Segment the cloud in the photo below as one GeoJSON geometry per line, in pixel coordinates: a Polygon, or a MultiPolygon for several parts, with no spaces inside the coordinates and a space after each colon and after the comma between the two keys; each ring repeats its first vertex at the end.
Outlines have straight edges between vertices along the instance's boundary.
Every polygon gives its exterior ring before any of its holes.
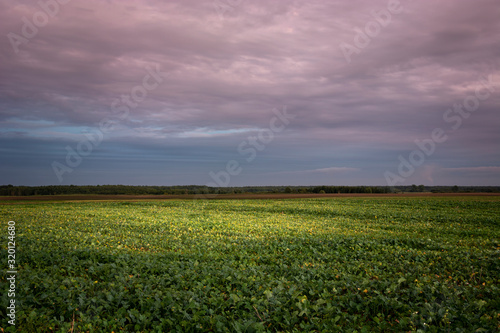
{"type": "Polygon", "coordinates": [[[359,168],[341,167],[331,167],[327,168],[323,168],[307,170],[292,171],[288,173],[297,174],[311,174],[321,173],[319,174],[328,173],[340,173],[357,171],[361,170],[359,168]]]}
{"type": "Polygon", "coordinates": [[[457,173],[491,173],[500,174],[500,167],[498,166],[482,166],[480,167],[469,167],[449,168],[443,168],[442,170],[446,172],[457,173]]]}
{"type": "MultiPolygon", "coordinates": [[[[142,83],[148,67],[158,66],[165,73],[163,81],[104,137],[103,142],[92,154],[113,146],[118,151],[107,154],[111,159],[137,142],[160,155],[157,146],[182,147],[185,155],[194,156],[202,151],[207,152],[190,175],[180,179],[186,183],[206,177],[216,160],[223,164],[229,159],[238,157],[236,145],[257,130],[268,126],[274,108],[285,105],[296,117],[259,157],[258,163],[267,164],[263,172],[302,170],[321,170],[324,165],[345,165],[364,171],[367,183],[384,184],[383,172],[396,164],[398,154],[414,150],[414,140],[427,138],[435,127],[443,127],[451,138],[436,151],[431,162],[446,169],[472,159],[479,165],[500,165],[500,159],[494,154],[499,148],[500,67],[498,33],[500,26],[497,0],[401,1],[403,12],[394,17],[348,65],[339,47],[340,43],[353,43],[357,27],[362,28],[373,18],[371,12],[385,9],[388,3],[364,0],[344,1],[242,1],[221,18],[210,1],[148,1],[132,0],[120,1],[74,0],[65,5],[26,43],[19,45],[17,54],[7,36],[11,32],[22,36],[23,17],[32,22],[34,14],[42,10],[38,2],[0,0],[0,133],[0,144],[13,145],[12,139],[33,139],[46,145],[47,160],[64,160],[65,146],[77,143],[84,129],[97,129],[100,121],[113,116],[112,104],[142,83]],[[476,91],[480,77],[488,75],[495,79],[496,91],[452,134],[443,119],[443,112],[476,91]]],[[[18,163],[29,161],[39,169],[41,183],[56,183],[50,164],[42,166],[26,157],[18,163]]],[[[239,181],[250,184],[261,179],[249,165],[239,181]]],[[[81,172],[92,182],[91,172],[82,164],[67,180],[81,172]]],[[[329,172],[342,172],[345,182],[357,183],[357,178],[350,178],[348,172],[333,169],[329,172]]],[[[12,182],[8,177],[23,178],[12,170],[0,182],[12,182]]],[[[148,183],[163,183],[161,176],[150,177],[148,183]]],[[[109,170],[109,161],[101,161],[99,170],[109,170]]],[[[157,168],[144,162],[141,171],[157,168]]],[[[328,171],[314,171],[320,176],[328,171]]],[[[132,179],[124,176],[123,184],[132,179]]]]}

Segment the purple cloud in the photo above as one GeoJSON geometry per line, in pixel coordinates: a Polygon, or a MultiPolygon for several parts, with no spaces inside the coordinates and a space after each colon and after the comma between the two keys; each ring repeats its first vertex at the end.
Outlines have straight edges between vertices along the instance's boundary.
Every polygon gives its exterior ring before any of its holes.
{"type": "Polygon", "coordinates": [[[221,18],[210,1],[82,1],[44,0],[40,2],[0,0],[0,113],[0,136],[2,161],[0,182],[32,185],[59,183],[50,165],[54,161],[65,163],[67,145],[76,147],[85,130],[98,130],[101,120],[115,117],[115,126],[72,173],[65,174],[63,184],[104,182],[130,184],[204,184],[210,181],[209,172],[218,170],[230,160],[239,158],[237,144],[267,126],[275,108],[285,105],[296,118],[234,181],[234,185],[259,184],[348,184],[385,185],[384,172],[397,168],[399,154],[408,155],[415,147],[414,141],[428,138],[434,128],[443,127],[449,137],[406,182],[442,185],[467,184],[500,185],[499,133],[500,79],[499,7],[496,0],[420,2],[401,0],[397,5],[401,10],[347,63],[339,45],[343,43],[354,44],[357,31],[376,19],[373,13],[388,9],[388,1],[244,1],[237,4],[221,18]],[[490,76],[493,91],[456,131],[451,131],[442,116],[448,109],[476,91],[480,77],[490,76]],[[164,80],[124,116],[117,120],[112,105],[141,86],[148,69],[158,66],[164,80]],[[35,156],[30,147],[40,147],[35,156]]]}

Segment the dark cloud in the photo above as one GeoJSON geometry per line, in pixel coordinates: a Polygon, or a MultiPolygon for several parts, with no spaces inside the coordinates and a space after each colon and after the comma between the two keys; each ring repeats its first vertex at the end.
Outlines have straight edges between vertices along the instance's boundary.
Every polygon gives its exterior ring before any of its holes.
{"type": "Polygon", "coordinates": [[[114,125],[71,172],[64,174],[62,183],[185,184],[204,184],[211,181],[209,172],[223,170],[227,161],[234,159],[241,163],[244,172],[232,179],[231,185],[262,184],[386,184],[384,172],[397,170],[400,155],[406,158],[417,147],[414,141],[428,139],[435,128],[442,128],[448,137],[404,183],[500,185],[499,133],[500,77],[499,7],[496,0],[420,2],[401,0],[398,13],[394,13],[368,44],[352,54],[348,63],[341,49],[342,43],[356,47],[356,35],[388,8],[388,1],[238,1],[224,13],[217,10],[213,1],[72,1],[65,5],[52,6],[56,0],[41,0],[56,11],[36,33],[23,26],[44,18],[41,2],[0,0],[0,96],[0,138],[2,159],[0,183],[33,184],[59,184],[51,162],[66,163],[67,147],[75,149],[108,119],[114,120],[114,125]],[[237,147],[269,127],[277,109],[281,110],[284,105],[294,117],[284,130],[277,132],[250,163],[237,147]],[[442,117],[448,109],[485,89],[481,82],[483,77],[490,77],[489,94],[467,118],[462,117],[458,130],[442,117]],[[123,113],[127,95],[140,93],[153,68],[160,68],[162,81],[137,103],[129,101],[128,114],[123,113]]]}

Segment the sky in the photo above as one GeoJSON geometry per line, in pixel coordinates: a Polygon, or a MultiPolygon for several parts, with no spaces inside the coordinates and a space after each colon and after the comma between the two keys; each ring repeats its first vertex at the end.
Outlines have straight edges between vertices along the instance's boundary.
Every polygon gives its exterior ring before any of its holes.
{"type": "Polygon", "coordinates": [[[493,185],[500,186],[500,3],[496,0],[400,0],[299,0],[195,0],[172,1],[110,0],[0,0],[0,184],[27,185],[94,185],[98,184],[243,186],[264,185],[493,185]]]}

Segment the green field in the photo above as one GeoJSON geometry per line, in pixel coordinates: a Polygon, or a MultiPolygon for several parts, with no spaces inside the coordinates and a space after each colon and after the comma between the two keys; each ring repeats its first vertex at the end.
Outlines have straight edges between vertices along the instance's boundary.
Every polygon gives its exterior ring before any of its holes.
{"type": "Polygon", "coordinates": [[[4,273],[0,279],[0,310],[2,331],[45,332],[171,332],[443,332],[497,332],[500,327],[500,197],[437,198],[360,198],[261,200],[185,200],[134,202],[73,202],[0,205],[2,225],[1,268],[7,270],[7,221],[16,221],[17,300],[16,327],[8,325],[6,315],[8,284],[4,273]]]}

